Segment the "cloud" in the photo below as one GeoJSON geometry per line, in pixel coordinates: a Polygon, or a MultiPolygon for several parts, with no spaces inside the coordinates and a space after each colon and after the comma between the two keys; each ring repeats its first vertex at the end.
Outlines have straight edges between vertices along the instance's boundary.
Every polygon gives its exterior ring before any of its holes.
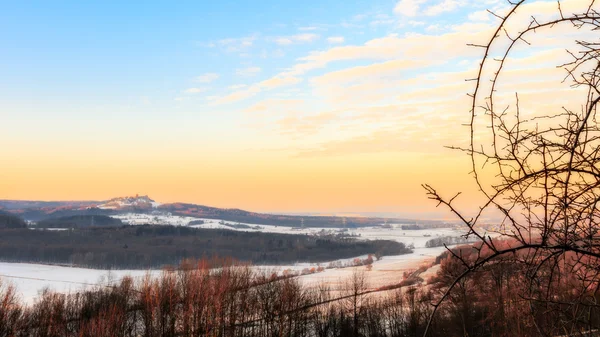
{"type": "Polygon", "coordinates": [[[486,11],[488,10],[482,10],[480,11],[476,11],[469,14],[468,17],[469,21],[489,21],[491,15],[486,11]]]}
{"type": "Polygon", "coordinates": [[[204,74],[199,76],[195,78],[195,81],[201,83],[210,83],[216,80],[220,77],[220,75],[216,73],[206,73],[204,74]]]}
{"type": "Polygon", "coordinates": [[[369,22],[370,27],[371,26],[379,26],[395,24],[396,20],[390,16],[386,14],[378,14],[376,15],[375,15],[373,20],[369,22]]]}
{"type": "Polygon", "coordinates": [[[399,74],[399,72],[417,69],[441,63],[437,61],[415,60],[398,59],[364,66],[358,66],[330,72],[312,79],[311,82],[318,85],[326,86],[345,85],[358,80],[363,81],[369,78],[374,78],[378,80],[399,74]]]}
{"type": "Polygon", "coordinates": [[[301,75],[313,70],[326,67],[330,63],[338,61],[361,60],[377,60],[422,59],[436,62],[440,59],[446,59],[450,56],[459,57],[472,54],[476,51],[466,46],[465,41],[473,41],[478,42],[489,33],[485,30],[479,29],[474,32],[461,30],[441,35],[414,35],[403,37],[392,35],[367,41],[362,45],[338,46],[322,51],[313,52],[304,57],[300,58],[298,63],[267,80],[256,83],[243,90],[229,94],[215,101],[218,104],[225,104],[249,98],[265,90],[270,90],[277,87],[299,83],[301,75]],[[455,55],[449,54],[451,50],[455,55]]]}
{"type": "Polygon", "coordinates": [[[279,45],[283,46],[290,45],[296,43],[306,43],[315,41],[321,37],[317,34],[311,33],[301,33],[303,34],[298,34],[289,36],[285,36],[274,38],[274,42],[279,45]]]}
{"type": "Polygon", "coordinates": [[[280,115],[292,112],[297,112],[298,108],[304,105],[304,101],[300,99],[287,99],[270,98],[260,101],[245,109],[244,112],[249,113],[257,114],[261,114],[265,115],[269,113],[278,114],[280,115]]]}
{"type": "Polygon", "coordinates": [[[417,15],[420,8],[420,4],[424,2],[424,0],[400,0],[396,5],[394,8],[394,13],[404,16],[411,17],[413,17],[417,15]]]}
{"type": "Polygon", "coordinates": [[[247,87],[247,85],[245,84],[235,84],[237,85],[232,85],[227,88],[231,90],[236,90],[241,89],[247,87]]]}
{"type": "Polygon", "coordinates": [[[252,66],[254,67],[250,67],[238,69],[237,68],[236,73],[237,75],[242,76],[248,77],[255,76],[260,73],[262,69],[260,67],[252,66]]]}
{"type": "Polygon", "coordinates": [[[271,90],[282,87],[289,86],[299,83],[303,80],[302,79],[290,76],[286,77],[275,76],[273,77],[262,81],[250,86],[246,87],[241,90],[236,91],[224,96],[218,98],[213,101],[214,104],[229,104],[238,101],[246,99],[254,96],[266,90],[271,90]]]}
{"type": "Polygon", "coordinates": [[[274,77],[267,80],[265,80],[259,83],[259,86],[265,89],[272,89],[284,86],[288,86],[296,84],[302,81],[300,80],[302,79],[295,77],[274,77]]]}
{"type": "Polygon", "coordinates": [[[328,42],[332,44],[339,44],[344,42],[345,40],[343,36],[332,36],[327,38],[327,42],[328,42]]]}
{"type": "Polygon", "coordinates": [[[185,93],[190,94],[196,94],[201,93],[207,91],[207,88],[203,88],[196,87],[192,88],[189,88],[184,91],[185,93]]]}
{"type": "Polygon", "coordinates": [[[415,27],[422,26],[426,25],[426,22],[424,21],[420,21],[412,20],[407,22],[411,26],[415,27]]]}
{"type": "Polygon", "coordinates": [[[275,43],[282,46],[289,45],[293,44],[293,40],[287,37],[278,37],[280,38],[275,38],[275,43]]]}
{"type": "Polygon", "coordinates": [[[239,52],[247,49],[253,46],[254,42],[258,39],[258,35],[254,35],[245,37],[237,38],[228,38],[219,40],[216,42],[212,42],[207,45],[210,47],[219,47],[223,49],[228,52],[239,52]]]}
{"type": "Polygon", "coordinates": [[[331,123],[338,119],[340,116],[334,112],[326,112],[314,115],[302,116],[286,116],[278,120],[276,124],[280,133],[287,134],[297,137],[304,137],[307,135],[314,134],[320,131],[324,125],[331,123]]]}
{"type": "Polygon", "coordinates": [[[458,26],[444,34],[438,35],[413,34],[400,37],[395,34],[370,40],[361,45],[336,46],[326,50],[312,52],[308,55],[299,59],[300,62],[289,68],[280,75],[284,76],[299,76],[313,70],[323,68],[333,62],[356,60],[379,60],[408,59],[418,59],[437,60],[476,54],[477,50],[466,45],[467,42],[481,42],[489,37],[491,26],[485,25],[474,27],[466,27],[458,26]]]}
{"type": "Polygon", "coordinates": [[[437,16],[444,13],[453,11],[468,4],[469,0],[441,0],[434,4],[424,7],[422,6],[432,1],[420,0],[399,0],[394,9],[394,13],[406,17],[415,17],[420,15],[433,16],[437,16]]]}
{"type": "Polygon", "coordinates": [[[455,10],[461,6],[466,5],[466,1],[462,0],[443,0],[437,4],[428,7],[424,10],[424,14],[430,16],[437,16],[443,13],[450,12],[455,10]]]}

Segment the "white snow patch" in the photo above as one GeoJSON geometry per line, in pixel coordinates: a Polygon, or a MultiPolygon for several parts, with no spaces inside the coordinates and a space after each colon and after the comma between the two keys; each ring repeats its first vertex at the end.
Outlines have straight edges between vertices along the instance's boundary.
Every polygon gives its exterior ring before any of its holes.
{"type": "Polygon", "coordinates": [[[152,275],[157,275],[159,271],[129,270],[99,270],[51,265],[20,263],[10,263],[0,262],[0,276],[3,280],[16,286],[17,292],[23,301],[27,304],[33,304],[38,297],[46,288],[53,291],[63,293],[76,292],[91,288],[94,284],[105,285],[109,285],[120,280],[125,276],[129,275],[135,278],[144,277],[148,272],[152,275]]]}

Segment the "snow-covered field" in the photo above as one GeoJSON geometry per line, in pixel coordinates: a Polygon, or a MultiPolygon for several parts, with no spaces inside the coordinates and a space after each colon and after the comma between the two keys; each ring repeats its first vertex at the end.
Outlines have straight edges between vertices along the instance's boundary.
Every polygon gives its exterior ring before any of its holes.
{"type": "MultiPolygon", "coordinates": [[[[218,228],[243,231],[314,235],[343,233],[361,239],[369,240],[378,239],[393,240],[414,246],[414,252],[410,254],[384,257],[380,260],[373,262],[372,271],[367,271],[369,286],[374,288],[400,282],[404,271],[417,269],[422,264],[429,263],[446,249],[443,247],[425,248],[425,243],[430,239],[440,236],[460,236],[461,232],[452,228],[420,230],[401,230],[401,224],[391,224],[392,228],[374,227],[366,227],[354,229],[330,228],[295,228],[280,226],[246,224],[210,219],[203,219],[181,216],[176,216],[166,213],[144,214],[130,214],[113,216],[130,225],[151,224],[168,224],[187,227],[191,220],[204,220],[203,224],[191,226],[198,228],[218,228]]],[[[14,284],[26,303],[33,303],[38,294],[45,288],[60,292],[75,292],[90,287],[90,284],[109,284],[127,275],[135,277],[143,277],[148,271],[131,270],[108,271],[45,265],[16,263],[0,263],[0,277],[14,284]]],[[[326,283],[334,289],[342,287],[344,280],[349,278],[356,269],[367,270],[364,266],[356,267],[327,269],[322,272],[300,276],[300,280],[310,286],[326,283]]],[[[306,268],[327,267],[331,262],[317,264],[301,263],[283,266],[256,266],[259,270],[283,272],[288,269],[295,272],[300,272],[306,268]]],[[[355,258],[338,260],[342,264],[348,264],[355,258]]],[[[161,272],[153,270],[151,274],[157,274],[161,272]]],[[[357,258],[364,259],[368,256],[361,256],[357,258]]]]}
{"type": "Polygon", "coordinates": [[[128,275],[135,278],[143,277],[148,273],[155,274],[159,271],[129,270],[98,270],[51,265],[20,263],[8,263],[0,262],[0,277],[2,280],[16,286],[18,293],[23,301],[30,304],[46,289],[58,292],[75,292],[90,288],[96,285],[108,285],[128,275]]]}
{"type": "Polygon", "coordinates": [[[156,212],[153,214],[133,213],[129,213],[120,215],[112,215],[113,218],[120,219],[123,223],[131,225],[141,225],[145,224],[158,225],[165,225],[165,224],[177,226],[187,226],[191,221],[195,220],[199,220],[198,218],[181,216],[172,215],[168,213],[156,212]]]}
{"type": "MultiPolygon", "coordinates": [[[[46,289],[62,293],[76,292],[91,288],[95,285],[108,285],[119,280],[125,276],[141,278],[148,274],[157,275],[162,271],[156,270],[145,271],[141,270],[99,270],[50,265],[19,263],[8,263],[0,262],[0,278],[16,286],[17,291],[24,302],[30,304],[34,303],[36,298],[46,289]]],[[[317,286],[322,283],[326,283],[333,289],[340,289],[355,270],[365,270],[370,288],[375,288],[400,282],[404,271],[415,270],[421,265],[431,261],[446,249],[442,247],[435,248],[416,248],[412,254],[393,256],[385,256],[381,260],[373,262],[373,267],[371,271],[367,271],[365,266],[328,269],[322,272],[299,276],[299,280],[309,286],[317,286]]],[[[327,266],[329,262],[318,264],[302,263],[280,266],[255,266],[260,270],[271,273],[275,272],[282,273],[285,269],[300,273],[303,269],[321,266],[327,266]]],[[[348,262],[353,259],[337,260],[337,261],[348,262]]]]}
{"type": "Polygon", "coordinates": [[[361,239],[372,240],[376,239],[389,240],[394,240],[408,245],[412,244],[415,248],[424,247],[426,242],[433,238],[441,236],[458,236],[464,233],[452,228],[444,228],[420,230],[402,230],[402,224],[390,224],[391,228],[385,228],[380,226],[374,227],[348,228],[331,228],[307,227],[303,228],[297,227],[266,225],[260,225],[248,223],[242,223],[212,219],[198,218],[174,215],[167,213],[144,214],[134,213],[112,216],[130,225],[153,224],[168,224],[178,226],[187,226],[191,221],[198,220],[204,221],[204,223],[189,226],[195,228],[226,229],[253,232],[262,232],[288,234],[306,234],[310,235],[331,234],[343,234],[361,239]]]}

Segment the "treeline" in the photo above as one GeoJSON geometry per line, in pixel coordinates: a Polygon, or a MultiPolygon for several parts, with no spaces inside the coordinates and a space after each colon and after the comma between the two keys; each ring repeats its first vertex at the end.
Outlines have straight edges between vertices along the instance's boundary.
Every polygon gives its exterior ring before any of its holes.
{"type": "Polygon", "coordinates": [[[43,220],[36,222],[35,228],[70,228],[93,227],[119,227],[124,225],[122,220],[103,215],[75,215],[66,217],[52,218],[43,220]]]}
{"type": "Polygon", "coordinates": [[[89,216],[94,215],[99,216],[103,215],[105,216],[119,214],[117,211],[109,209],[102,209],[95,207],[72,208],[66,207],[58,207],[54,208],[36,208],[16,209],[12,209],[10,212],[24,219],[31,221],[36,221],[36,222],[48,219],[52,219],[75,216],[89,216]]]}
{"type": "Polygon", "coordinates": [[[26,228],[27,226],[26,222],[24,220],[17,216],[7,212],[0,210],[0,229],[5,228],[26,228]]]}
{"type": "MultiPolygon", "coordinates": [[[[162,211],[170,212],[177,215],[214,219],[219,219],[232,222],[248,223],[252,224],[297,227],[303,226],[308,227],[345,228],[354,228],[370,226],[377,226],[383,223],[384,219],[376,217],[353,217],[331,216],[294,215],[272,214],[259,213],[236,209],[225,209],[193,204],[181,203],[162,204],[157,208],[162,211]]],[[[428,228],[443,227],[448,225],[438,221],[426,221],[419,221],[428,228]]],[[[402,219],[396,219],[387,219],[394,223],[411,223],[416,220],[402,219]]]]}
{"type": "Polygon", "coordinates": [[[5,261],[20,262],[70,264],[86,267],[108,269],[138,269],[155,268],[167,265],[176,265],[184,259],[218,256],[227,256],[237,260],[263,264],[288,264],[298,262],[321,262],[354,257],[367,254],[388,255],[398,255],[412,252],[404,244],[394,241],[378,240],[366,241],[344,238],[253,232],[246,232],[212,229],[200,229],[172,226],[156,226],[145,225],[139,226],[105,227],[84,227],[60,231],[17,229],[0,229],[0,259],[5,261]]]}
{"type": "MultiPolygon", "coordinates": [[[[403,337],[422,336],[431,320],[427,336],[433,337],[476,336],[487,337],[528,336],[559,336],[591,336],[585,332],[600,329],[600,309],[597,305],[600,295],[591,288],[584,294],[573,292],[573,278],[561,279],[565,284],[552,294],[552,301],[540,303],[523,298],[523,294],[535,286],[525,282],[522,276],[526,270],[508,256],[455,283],[456,277],[464,271],[459,261],[449,256],[442,259],[439,271],[426,285],[404,286],[400,283],[376,290],[368,286],[368,272],[356,272],[340,288],[332,289],[325,286],[305,286],[296,278],[257,273],[253,268],[219,264],[220,268],[213,268],[207,261],[185,262],[176,270],[166,271],[159,277],[134,280],[127,277],[115,286],[92,289],[79,294],[65,295],[46,292],[31,308],[21,305],[14,290],[5,286],[0,295],[0,336],[148,336],[244,336],[403,337]],[[452,283],[456,285],[432,316],[434,306],[452,283]],[[569,306],[584,295],[587,302],[569,306]]],[[[455,251],[468,257],[473,248],[465,247],[455,251]]]]}
{"type": "Polygon", "coordinates": [[[212,219],[219,219],[232,222],[293,227],[353,227],[351,228],[377,225],[382,223],[382,218],[356,217],[316,216],[308,216],[287,215],[258,213],[237,209],[226,209],[192,204],[178,203],[160,205],[158,209],[178,215],[212,219]]]}
{"type": "Polygon", "coordinates": [[[466,239],[465,237],[459,236],[445,236],[441,237],[438,237],[428,240],[425,245],[427,248],[440,247],[446,245],[454,245],[472,243],[476,242],[476,239],[470,238],[472,239],[466,239]]]}

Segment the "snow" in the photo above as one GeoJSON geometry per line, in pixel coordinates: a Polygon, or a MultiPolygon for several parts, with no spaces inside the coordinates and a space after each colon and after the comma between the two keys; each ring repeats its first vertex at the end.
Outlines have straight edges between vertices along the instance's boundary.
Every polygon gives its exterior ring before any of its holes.
{"type": "MultiPolygon", "coordinates": [[[[116,283],[125,276],[130,276],[137,280],[149,274],[158,275],[162,272],[158,270],[99,270],[52,265],[0,262],[0,278],[16,286],[17,292],[25,304],[33,304],[40,294],[46,289],[62,293],[71,293],[93,288],[94,285],[108,285],[116,283]]],[[[298,276],[301,282],[310,287],[315,287],[321,284],[328,284],[334,290],[343,288],[345,280],[349,279],[356,270],[364,270],[368,278],[369,288],[375,288],[387,285],[399,283],[402,279],[403,272],[415,270],[423,264],[429,263],[446,250],[443,246],[434,248],[416,248],[412,254],[393,256],[384,256],[381,260],[373,262],[373,267],[371,271],[367,271],[365,266],[326,269],[322,272],[298,276]]],[[[307,268],[323,266],[327,267],[331,262],[323,263],[299,263],[288,265],[272,265],[254,266],[258,270],[270,273],[276,272],[280,274],[288,270],[298,273],[307,268]]],[[[353,258],[347,259],[335,260],[344,263],[352,262],[353,258]]],[[[366,259],[366,255],[358,258],[366,259]]]]}
{"type": "Polygon", "coordinates": [[[369,288],[377,288],[401,282],[404,271],[413,271],[417,269],[422,265],[428,266],[435,258],[444,252],[447,248],[441,247],[433,248],[415,248],[414,253],[394,256],[384,256],[378,261],[373,262],[371,271],[367,271],[365,266],[342,268],[327,269],[322,272],[300,276],[300,281],[309,286],[318,286],[325,283],[334,289],[342,289],[345,281],[349,279],[356,270],[360,270],[365,271],[368,281],[369,288]]]}
{"type": "Polygon", "coordinates": [[[432,238],[444,236],[452,236],[456,237],[465,233],[453,228],[441,228],[417,230],[402,230],[402,224],[390,224],[391,228],[386,228],[379,226],[353,228],[343,229],[345,228],[295,227],[255,224],[249,223],[242,223],[217,219],[198,218],[194,217],[173,215],[165,212],[153,212],[152,214],[130,213],[111,216],[131,225],[156,224],[182,226],[187,226],[192,221],[201,220],[205,223],[189,226],[195,228],[224,229],[251,232],[259,232],[287,234],[328,235],[343,234],[366,240],[373,240],[377,239],[398,241],[408,245],[412,245],[416,248],[425,247],[426,242],[432,238]],[[240,225],[246,228],[235,227],[240,225]]]}
{"type": "MultiPolygon", "coordinates": [[[[19,295],[24,302],[28,304],[33,304],[35,300],[41,293],[46,288],[53,291],[64,293],[75,292],[90,288],[94,285],[108,285],[119,280],[128,275],[132,277],[137,278],[145,276],[148,272],[143,270],[99,270],[50,265],[22,263],[10,263],[0,262],[0,276],[3,282],[7,282],[15,286],[19,295]]],[[[150,271],[151,274],[157,274],[159,271],[150,271]]]]}
{"type": "Polygon", "coordinates": [[[153,200],[147,196],[141,196],[138,195],[130,197],[124,197],[114,198],[105,202],[105,203],[96,206],[101,209],[121,209],[127,207],[137,206],[150,204],[154,209],[161,204],[153,200]]]}
{"type": "MultiPolygon", "coordinates": [[[[413,253],[395,256],[386,256],[373,262],[372,271],[367,271],[365,266],[327,269],[322,272],[300,276],[299,280],[308,286],[316,286],[324,282],[333,288],[343,288],[344,280],[349,278],[355,270],[365,270],[371,288],[400,283],[404,272],[418,269],[423,264],[429,264],[439,255],[445,251],[445,247],[425,248],[425,242],[439,236],[460,236],[462,232],[452,228],[446,228],[419,230],[402,230],[401,224],[390,224],[391,228],[375,227],[367,227],[347,229],[339,228],[295,228],[282,226],[260,225],[174,215],[164,212],[154,212],[150,214],[130,213],[112,216],[130,225],[153,224],[168,224],[176,226],[188,226],[190,221],[201,220],[205,223],[191,226],[195,228],[213,228],[255,232],[316,235],[331,234],[342,234],[349,235],[361,240],[372,240],[376,239],[393,240],[415,247],[413,253]],[[235,225],[245,225],[244,228],[234,228],[235,225]]],[[[147,271],[139,270],[116,270],[110,271],[24,263],[0,263],[0,277],[16,285],[19,292],[26,303],[33,303],[39,294],[45,287],[58,292],[74,292],[89,288],[86,284],[110,284],[109,280],[118,280],[127,275],[138,277],[146,275],[147,271]]],[[[323,263],[298,263],[287,265],[267,265],[254,267],[265,272],[274,272],[283,273],[286,269],[298,273],[307,268],[328,267],[331,262],[323,263]]],[[[349,265],[354,258],[337,260],[343,265],[349,265]]],[[[368,257],[365,255],[357,257],[363,260],[368,257]]],[[[153,269],[152,274],[160,273],[153,269]]]]}
{"type": "Polygon", "coordinates": [[[142,225],[146,224],[157,225],[165,225],[163,224],[178,226],[187,226],[189,222],[194,220],[198,220],[197,218],[182,216],[174,216],[169,213],[154,212],[150,214],[138,213],[129,213],[118,215],[112,215],[113,218],[120,219],[123,223],[131,225],[142,225]]]}

